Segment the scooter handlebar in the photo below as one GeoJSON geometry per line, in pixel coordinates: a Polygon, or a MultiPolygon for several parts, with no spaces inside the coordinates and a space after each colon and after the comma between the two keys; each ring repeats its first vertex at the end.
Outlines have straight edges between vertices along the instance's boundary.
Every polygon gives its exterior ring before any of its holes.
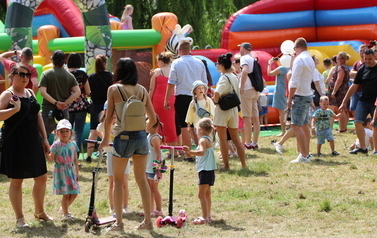
{"type": "Polygon", "coordinates": [[[170,146],[162,145],[161,144],[160,149],[172,149],[179,150],[183,150],[183,146],[170,146]]]}

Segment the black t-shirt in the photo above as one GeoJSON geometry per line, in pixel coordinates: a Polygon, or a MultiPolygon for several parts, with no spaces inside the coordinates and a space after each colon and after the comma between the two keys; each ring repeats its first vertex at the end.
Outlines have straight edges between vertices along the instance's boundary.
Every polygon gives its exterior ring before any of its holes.
{"type": "Polygon", "coordinates": [[[361,84],[362,88],[362,95],[360,99],[360,101],[366,102],[373,103],[376,101],[377,95],[377,65],[373,67],[369,67],[365,65],[361,66],[356,75],[354,82],[354,84],[361,84]]]}
{"type": "Polygon", "coordinates": [[[94,73],[89,76],[89,83],[91,90],[91,98],[94,104],[104,104],[107,99],[107,93],[108,87],[112,85],[113,76],[111,72],[107,71],[102,71],[98,73],[94,73]]]}

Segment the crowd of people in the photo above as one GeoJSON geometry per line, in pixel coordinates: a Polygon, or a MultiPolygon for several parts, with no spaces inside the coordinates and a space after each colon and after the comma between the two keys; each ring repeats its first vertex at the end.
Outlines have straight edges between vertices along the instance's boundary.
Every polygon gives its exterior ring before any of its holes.
{"type": "MultiPolygon", "coordinates": [[[[0,95],[0,119],[4,121],[2,132],[2,151],[0,172],[10,178],[9,197],[15,213],[17,227],[28,227],[22,209],[22,179],[34,178],[33,194],[36,218],[46,221],[54,220],[44,210],[44,199],[47,180],[46,160],[55,163],[53,194],[63,195],[60,210],[64,220],[75,219],[68,209],[80,192],[78,155],[81,151],[86,114],[90,111],[90,140],[102,139],[100,146],[107,154],[107,166],[109,178],[109,198],[110,212],[116,216],[116,222],[107,230],[112,231],[123,231],[122,215],[129,212],[128,203],[128,176],[130,172],[130,157],[133,162],[134,177],[139,188],[145,219],[134,229],[143,230],[154,229],[150,218],[163,215],[158,184],[164,171],[164,156],[159,148],[162,143],[172,146],[183,145],[183,151],[170,152],[166,158],[174,159],[181,155],[187,163],[196,162],[199,189],[198,195],[202,209],[202,216],[192,220],[193,225],[211,222],[211,187],[215,182],[216,159],[214,151],[214,130],[217,134],[224,171],[230,169],[228,156],[237,156],[243,168],[247,167],[245,151],[260,148],[258,142],[260,131],[264,126],[268,102],[265,90],[261,95],[253,86],[249,77],[256,59],[251,55],[252,45],[247,42],[240,44],[240,54],[234,56],[230,53],[218,56],[216,66],[221,75],[212,93],[206,64],[191,55],[189,41],[181,41],[177,48],[179,59],[172,60],[172,53],[162,52],[157,55],[158,68],[152,70],[149,92],[138,82],[138,74],[135,62],[129,58],[119,58],[113,74],[106,70],[106,56],[96,55],[95,72],[89,76],[79,68],[82,62],[79,54],[73,53],[69,54],[65,70],[65,53],[57,49],[52,56],[53,67],[43,72],[38,87],[43,98],[42,107],[36,102],[35,69],[28,64],[32,58],[30,49],[0,54],[0,61],[9,68],[11,86],[0,95]],[[132,94],[139,99],[147,118],[143,128],[125,129],[122,125],[128,97],[132,94]],[[225,110],[222,106],[224,97],[230,94],[239,99],[240,104],[225,110]],[[53,130],[57,136],[50,148],[47,138],[53,130]],[[15,63],[7,58],[21,55],[21,63],[15,63]],[[17,142],[25,147],[21,150],[14,150],[11,145],[17,142]]],[[[306,39],[298,37],[294,44],[291,67],[270,68],[275,58],[268,60],[267,75],[276,76],[276,85],[272,106],[278,109],[282,140],[272,143],[278,153],[282,154],[284,141],[296,135],[298,156],[290,163],[311,162],[310,145],[311,133],[317,136],[317,156],[322,156],[321,147],[325,140],[329,140],[332,156],[338,155],[332,132],[333,118],[339,118],[339,133],[346,132],[350,110],[354,119],[358,141],[353,145],[349,154],[368,153],[368,145],[377,155],[377,113],[374,109],[377,103],[377,66],[375,53],[365,45],[360,46],[360,59],[350,71],[345,63],[350,57],[344,52],[338,52],[332,68],[330,59],[325,59],[326,71],[322,74],[316,70],[317,58],[308,52],[306,39]],[[286,130],[287,111],[289,111],[290,129],[286,130]]],[[[86,162],[92,162],[93,145],[88,143],[86,162]]],[[[127,9],[129,16],[133,10],[127,9]]]]}

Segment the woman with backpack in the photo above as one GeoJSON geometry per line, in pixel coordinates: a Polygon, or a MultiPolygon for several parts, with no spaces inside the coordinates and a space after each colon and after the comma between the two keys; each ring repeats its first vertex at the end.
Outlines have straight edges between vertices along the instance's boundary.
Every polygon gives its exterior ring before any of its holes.
{"type": "MultiPolygon", "coordinates": [[[[145,175],[147,160],[149,152],[146,130],[156,123],[156,116],[149,95],[144,87],[138,84],[138,75],[136,65],[132,59],[128,58],[120,58],[117,63],[114,76],[114,80],[116,83],[109,87],[107,97],[108,103],[104,137],[101,143],[101,147],[108,147],[110,138],[111,131],[113,130],[114,136],[114,147],[112,151],[113,158],[114,188],[114,205],[116,217],[116,222],[107,231],[123,231],[122,212],[123,195],[122,188],[124,181],[124,171],[127,165],[129,159],[132,155],[134,169],[135,179],[140,191],[144,210],[144,214],[150,214],[151,208],[151,196],[149,186],[145,175]],[[116,118],[116,123],[112,130],[112,119],[115,112],[116,118]],[[149,119],[147,123],[145,121],[145,113],[149,119]]],[[[134,229],[141,230],[153,230],[153,224],[150,216],[144,216],[144,221],[134,229]]]]}

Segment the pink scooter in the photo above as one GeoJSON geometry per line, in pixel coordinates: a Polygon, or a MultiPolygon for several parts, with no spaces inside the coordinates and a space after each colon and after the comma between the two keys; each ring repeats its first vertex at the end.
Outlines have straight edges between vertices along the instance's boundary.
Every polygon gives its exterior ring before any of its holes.
{"type": "MultiPolygon", "coordinates": [[[[161,227],[165,225],[170,225],[178,227],[176,228],[181,228],[184,224],[187,219],[187,215],[185,210],[180,210],[179,215],[176,217],[172,216],[173,208],[173,189],[174,173],[174,169],[175,169],[173,164],[174,162],[174,158],[171,158],[170,173],[169,195],[169,205],[168,209],[169,215],[164,218],[160,216],[156,219],[156,225],[157,227],[161,227]]],[[[160,148],[163,149],[170,149],[172,150],[171,154],[174,155],[174,150],[183,150],[183,146],[169,146],[161,145],[160,148]]]]}

